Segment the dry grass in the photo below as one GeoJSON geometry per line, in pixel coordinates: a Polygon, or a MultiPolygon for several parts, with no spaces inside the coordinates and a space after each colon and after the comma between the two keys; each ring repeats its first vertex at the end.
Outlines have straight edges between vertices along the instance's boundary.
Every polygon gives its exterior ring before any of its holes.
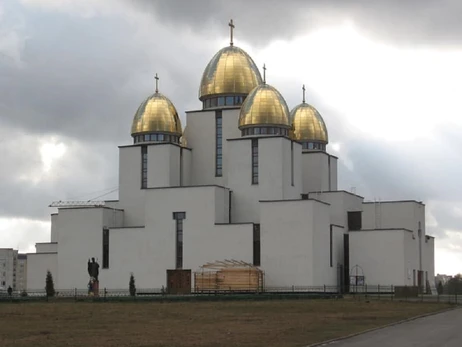
{"type": "Polygon", "coordinates": [[[91,346],[106,347],[110,346],[125,347],[155,347],[226,346],[272,347],[305,346],[311,343],[349,334],[414,316],[443,309],[449,305],[432,303],[358,302],[347,300],[307,300],[291,301],[167,303],[40,303],[0,304],[0,347],[20,347],[31,346],[36,347],[91,346]]]}

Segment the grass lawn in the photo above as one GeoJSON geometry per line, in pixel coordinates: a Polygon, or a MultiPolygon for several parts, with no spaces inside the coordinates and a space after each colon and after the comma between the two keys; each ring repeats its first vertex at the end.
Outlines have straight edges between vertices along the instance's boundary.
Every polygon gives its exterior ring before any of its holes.
{"type": "Polygon", "coordinates": [[[361,331],[425,313],[436,311],[449,307],[445,304],[428,303],[370,302],[341,299],[339,300],[301,300],[246,302],[129,303],[21,303],[0,305],[0,347],[35,347],[94,346],[141,347],[156,346],[174,347],[199,346],[204,347],[253,346],[277,347],[304,346],[312,343],[361,331]]]}

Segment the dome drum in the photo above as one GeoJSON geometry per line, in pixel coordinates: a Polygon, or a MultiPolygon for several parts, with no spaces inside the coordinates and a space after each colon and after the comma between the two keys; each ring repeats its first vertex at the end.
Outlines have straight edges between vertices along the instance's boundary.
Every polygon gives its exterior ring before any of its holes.
{"type": "Polygon", "coordinates": [[[141,134],[133,135],[135,145],[136,143],[157,142],[167,142],[180,143],[180,138],[177,134],[165,133],[143,133],[145,134],[141,134]]]}
{"type": "Polygon", "coordinates": [[[285,136],[289,136],[289,131],[288,127],[282,127],[278,125],[276,126],[250,126],[242,128],[241,127],[241,132],[242,136],[255,136],[266,135],[285,136]]]}
{"type": "Polygon", "coordinates": [[[209,97],[203,100],[203,109],[217,108],[234,107],[240,107],[244,101],[247,95],[248,94],[244,94],[240,95],[227,95],[215,96],[209,97]]]}

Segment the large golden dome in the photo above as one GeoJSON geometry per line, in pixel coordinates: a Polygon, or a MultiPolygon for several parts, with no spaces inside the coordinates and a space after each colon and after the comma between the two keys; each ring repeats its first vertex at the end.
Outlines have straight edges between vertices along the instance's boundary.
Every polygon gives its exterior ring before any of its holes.
{"type": "Polygon", "coordinates": [[[241,108],[239,120],[239,129],[252,126],[277,126],[285,128],[289,128],[289,111],[286,102],[280,93],[273,87],[267,84],[261,84],[252,90],[244,102],[241,108]]]}
{"type": "Polygon", "coordinates": [[[205,69],[202,77],[199,94],[199,99],[202,101],[210,96],[227,95],[246,95],[258,85],[262,83],[262,79],[259,70],[250,56],[243,49],[231,45],[220,50],[211,60],[205,69]]]}
{"type": "Polygon", "coordinates": [[[302,142],[315,142],[327,144],[328,142],[328,134],[326,126],[322,117],[314,107],[304,102],[293,108],[290,114],[291,124],[293,128],[293,139],[302,142]]]}
{"type": "Polygon", "coordinates": [[[156,92],[141,103],[134,117],[131,130],[132,136],[150,133],[160,133],[171,134],[177,136],[182,136],[182,126],[176,109],[172,102],[166,97],[160,93],[156,92]]]}

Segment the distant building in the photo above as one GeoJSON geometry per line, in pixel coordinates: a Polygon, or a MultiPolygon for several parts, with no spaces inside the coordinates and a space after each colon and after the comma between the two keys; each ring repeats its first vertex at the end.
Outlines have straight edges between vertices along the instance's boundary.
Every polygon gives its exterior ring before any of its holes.
{"type": "Polygon", "coordinates": [[[17,260],[16,277],[16,290],[21,291],[23,291],[27,289],[27,255],[25,254],[18,254],[17,260]]]}
{"type": "Polygon", "coordinates": [[[10,285],[14,291],[17,286],[16,277],[17,263],[18,255],[18,251],[11,248],[0,248],[0,290],[6,290],[10,285]]]}

